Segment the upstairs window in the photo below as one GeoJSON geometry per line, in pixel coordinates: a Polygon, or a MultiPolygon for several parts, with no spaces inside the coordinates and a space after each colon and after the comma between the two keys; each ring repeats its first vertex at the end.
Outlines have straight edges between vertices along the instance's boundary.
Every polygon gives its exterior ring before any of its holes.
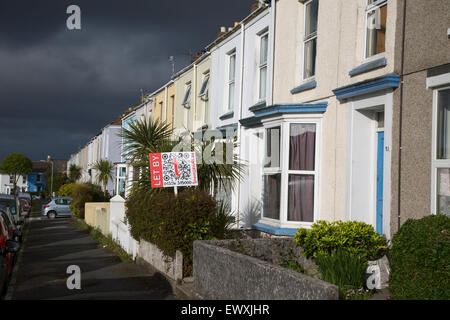
{"type": "Polygon", "coordinates": [[[183,106],[187,108],[190,108],[190,104],[191,88],[191,83],[187,83],[186,85],[185,94],[182,103],[183,106]]]}
{"type": "Polygon", "coordinates": [[[233,110],[234,106],[235,85],[235,78],[236,58],[236,53],[234,50],[233,52],[229,54],[228,61],[229,61],[228,66],[229,66],[228,71],[228,109],[229,111],[233,110]]]}
{"type": "Polygon", "coordinates": [[[315,76],[316,59],[317,47],[317,34],[318,16],[318,12],[319,0],[310,0],[305,3],[305,24],[304,28],[305,32],[304,41],[304,58],[303,79],[305,80],[311,78],[315,76]]]}
{"type": "Polygon", "coordinates": [[[160,116],[160,122],[164,121],[163,112],[163,102],[161,102],[163,101],[159,102],[160,116]]]}
{"type": "Polygon", "coordinates": [[[385,38],[386,32],[387,10],[387,0],[368,0],[366,12],[367,21],[366,34],[366,58],[369,58],[378,54],[385,52],[385,38]]]}
{"type": "Polygon", "coordinates": [[[12,184],[14,183],[14,176],[10,175],[9,178],[9,183],[12,184]]]}
{"type": "Polygon", "coordinates": [[[25,176],[23,176],[22,179],[23,184],[26,184],[27,180],[27,177],[25,176]]]}
{"type": "Polygon", "coordinates": [[[268,33],[266,32],[260,36],[260,45],[259,68],[259,100],[263,102],[266,98],[267,75],[267,71],[268,49],[268,33]]]}
{"type": "Polygon", "coordinates": [[[207,98],[208,92],[209,74],[210,73],[206,73],[204,76],[200,91],[198,96],[203,98],[205,101],[207,98]]]}

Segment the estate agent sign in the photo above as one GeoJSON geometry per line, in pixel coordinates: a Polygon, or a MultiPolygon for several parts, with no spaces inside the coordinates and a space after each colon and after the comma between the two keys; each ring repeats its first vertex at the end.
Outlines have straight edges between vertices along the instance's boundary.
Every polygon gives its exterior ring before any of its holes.
{"type": "Polygon", "coordinates": [[[152,188],[172,187],[183,186],[194,186],[198,185],[196,161],[195,152],[169,152],[165,153],[150,153],[150,171],[152,188]]]}

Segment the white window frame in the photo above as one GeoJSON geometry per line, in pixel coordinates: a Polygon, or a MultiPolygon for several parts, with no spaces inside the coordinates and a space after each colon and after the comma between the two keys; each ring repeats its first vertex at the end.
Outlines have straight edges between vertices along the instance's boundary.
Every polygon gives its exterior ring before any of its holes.
{"type": "Polygon", "coordinates": [[[258,34],[259,40],[259,44],[258,65],[258,85],[257,90],[258,94],[257,97],[258,97],[257,101],[260,102],[266,101],[267,97],[267,86],[268,70],[269,48],[269,33],[268,28],[267,28],[262,31],[262,32],[258,34]],[[261,53],[262,39],[267,36],[266,60],[265,61],[261,63],[261,53]],[[266,69],[266,74],[265,95],[263,98],[261,95],[261,73],[263,69],[266,69]]]}
{"type": "Polygon", "coordinates": [[[227,86],[225,92],[227,92],[227,103],[226,112],[235,110],[234,109],[235,100],[236,94],[236,66],[237,60],[236,49],[234,49],[228,53],[227,54],[228,58],[227,69],[228,69],[227,74],[227,86]],[[231,80],[230,75],[230,66],[232,57],[234,57],[234,76],[231,80]],[[234,86],[233,95],[233,97],[230,97],[230,89],[232,85],[234,86]]]}
{"type": "Polygon", "coordinates": [[[208,99],[210,80],[210,72],[208,69],[207,71],[203,73],[203,78],[202,83],[198,97],[200,97],[200,98],[202,102],[202,111],[201,109],[202,114],[200,116],[200,120],[202,125],[206,124],[207,110],[208,99]]]}
{"type": "Polygon", "coordinates": [[[369,4],[369,0],[367,0],[367,4],[365,12],[365,31],[364,52],[364,61],[367,62],[373,61],[382,58],[386,56],[386,42],[385,45],[385,51],[371,56],[368,56],[367,48],[368,34],[368,24],[369,20],[368,18],[369,14],[373,12],[374,10],[378,10],[385,5],[387,6],[387,0],[378,0],[371,4],[369,4]]]}
{"type": "MultiPolygon", "coordinates": [[[[315,32],[310,34],[311,35],[306,36],[306,18],[307,20],[306,13],[307,12],[306,7],[309,5],[313,2],[313,0],[309,0],[304,3],[304,8],[303,13],[304,17],[303,24],[304,31],[303,44],[303,54],[302,67],[303,65],[302,72],[302,81],[306,82],[312,80],[314,80],[316,75],[317,59],[317,30],[315,32]],[[306,48],[306,43],[314,40],[315,39],[316,41],[316,54],[314,58],[315,60],[315,66],[314,73],[313,75],[309,77],[305,77],[305,70],[306,48]]],[[[317,18],[317,28],[318,30],[318,16],[317,18]]]]}
{"type": "Polygon", "coordinates": [[[209,86],[210,74],[209,70],[205,72],[204,71],[203,76],[202,83],[200,89],[200,93],[199,91],[198,97],[202,98],[204,101],[208,99],[209,86]]]}
{"type": "Polygon", "coordinates": [[[186,108],[190,108],[191,102],[192,88],[192,84],[191,82],[187,82],[185,85],[185,93],[183,98],[182,105],[186,108]]]}
{"type": "Polygon", "coordinates": [[[438,169],[443,169],[450,168],[450,159],[437,159],[437,139],[438,131],[437,133],[438,125],[438,96],[440,91],[450,90],[450,82],[445,87],[441,87],[433,90],[433,96],[432,125],[432,153],[431,165],[432,169],[431,174],[431,214],[437,214],[437,175],[438,169]]]}
{"type": "MultiPolygon", "coordinates": [[[[279,220],[265,217],[262,211],[260,222],[274,227],[285,228],[310,228],[313,223],[320,219],[319,211],[320,209],[320,175],[321,157],[322,135],[322,117],[317,115],[303,115],[300,119],[298,115],[285,115],[280,118],[273,119],[266,123],[263,123],[264,127],[264,148],[266,148],[266,129],[277,127],[281,127],[280,140],[280,168],[263,168],[262,172],[263,176],[269,174],[281,173],[280,204],[280,209],[279,220]],[[289,170],[289,148],[290,124],[316,124],[316,130],[315,161],[314,171],[307,171],[289,170]],[[288,221],[288,192],[289,174],[314,175],[314,199],[313,222],[297,221],[288,221]]],[[[264,180],[261,192],[261,201],[263,201],[264,180]]],[[[266,149],[263,153],[266,154],[266,149]]]]}
{"type": "Polygon", "coordinates": [[[118,164],[116,168],[116,180],[115,193],[116,195],[120,195],[119,191],[120,181],[122,178],[124,181],[124,196],[125,196],[127,188],[127,182],[128,168],[127,164],[118,164]],[[121,169],[124,168],[125,168],[125,174],[124,176],[120,175],[121,169]]]}

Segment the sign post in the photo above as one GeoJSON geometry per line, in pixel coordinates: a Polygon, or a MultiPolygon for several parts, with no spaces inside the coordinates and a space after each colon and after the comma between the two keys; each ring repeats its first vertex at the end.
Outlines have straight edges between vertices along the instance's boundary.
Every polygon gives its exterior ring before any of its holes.
{"type": "Polygon", "coordinates": [[[149,155],[151,180],[152,188],[173,187],[175,196],[177,196],[178,191],[177,186],[197,186],[198,182],[195,152],[168,152],[166,153],[150,153],[149,155]]]}

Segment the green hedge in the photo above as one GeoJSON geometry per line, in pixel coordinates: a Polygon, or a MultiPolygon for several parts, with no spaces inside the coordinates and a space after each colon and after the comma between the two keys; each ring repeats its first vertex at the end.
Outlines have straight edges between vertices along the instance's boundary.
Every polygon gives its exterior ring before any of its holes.
{"type": "Polygon", "coordinates": [[[224,223],[223,215],[218,214],[216,201],[208,193],[195,189],[190,188],[180,192],[176,198],[172,192],[149,193],[139,190],[134,191],[127,200],[127,219],[130,224],[132,236],[136,239],[142,239],[156,245],[167,255],[173,257],[178,249],[183,255],[184,265],[183,272],[186,276],[192,274],[192,263],[193,241],[198,240],[208,240],[223,237],[224,223]]]}
{"type": "Polygon", "coordinates": [[[69,184],[62,185],[58,191],[58,196],[63,196],[72,197],[73,199],[72,203],[70,207],[71,211],[80,218],[84,219],[85,212],[85,202],[102,202],[110,200],[105,198],[100,186],[90,183],[86,183],[82,184],[78,183],[71,183],[69,184]]]}
{"type": "Polygon", "coordinates": [[[362,222],[352,221],[345,222],[339,221],[334,222],[322,221],[318,221],[313,224],[311,229],[306,229],[302,228],[297,231],[295,237],[297,244],[303,248],[306,255],[312,257],[316,257],[322,253],[330,254],[337,249],[341,249],[361,259],[362,262],[379,259],[386,254],[387,248],[387,243],[386,239],[378,234],[371,225],[362,222]]]}
{"type": "Polygon", "coordinates": [[[450,218],[443,215],[431,215],[418,220],[408,219],[393,237],[392,242],[392,247],[390,251],[390,269],[389,288],[394,299],[450,299],[450,218]]]}

